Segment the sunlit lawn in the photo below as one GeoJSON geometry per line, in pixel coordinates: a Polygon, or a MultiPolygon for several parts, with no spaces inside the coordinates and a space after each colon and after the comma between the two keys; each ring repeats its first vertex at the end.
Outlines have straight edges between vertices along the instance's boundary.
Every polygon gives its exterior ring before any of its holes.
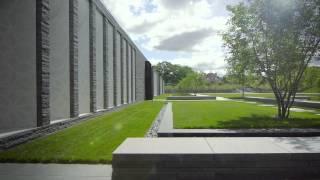
{"type": "MultiPolygon", "coordinates": [[[[235,99],[240,98],[242,97],[242,93],[202,93],[212,96],[218,96],[222,97],[235,99]]],[[[245,96],[261,97],[270,98],[274,98],[274,94],[272,93],[245,93],[245,96]]],[[[320,94],[314,93],[298,93],[297,96],[309,96],[310,98],[310,100],[316,101],[320,101],[320,94]]]]}
{"type": "Polygon", "coordinates": [[[54,134],[38,139],[26,144],[17,147],[9,151],[0,153],[0,162],[40,162],[63,163],[110,163],[112,159],[112,153],[118,145],[122,143],[127,137],[143,137],[151,125],[153,121],[163,105],[163,103],[149,101],[130,106],[120,111],[101,116],[74,126],[54,134]]]}
{"type": "Polygon", "coordinates": [[[310,112],[292,112],[289,120],[280,121],[275,119],[277,109],[273,107],[267,107],[257,106],[257,104],[250,104],[242,102],[226,101],[214,101],[208,102],[174,102],[173,105],[174,127],[177,128],[219,128],[217,129],[226,128],[320,128],[320,116],[310,112]]]}
{"type": "Polygon", "coordinates": [[[190,96],[190,94],[188,93],[168,93],[164,94],[154,97],[155,100],[167,100],[165,99],[169,96],[190,96]]]}

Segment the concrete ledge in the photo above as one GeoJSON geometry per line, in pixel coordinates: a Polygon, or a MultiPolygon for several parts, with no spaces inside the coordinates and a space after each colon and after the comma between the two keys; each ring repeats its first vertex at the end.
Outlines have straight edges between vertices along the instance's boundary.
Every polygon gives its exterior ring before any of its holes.
{"type": "Polygon", "coordinates": [[[145,138],[129,138],[116,149],[113,154],[113,180],[124,180],[129,179],[133,180],[156,179],[211,179],[215,178],[222,179],[237,179],[241,178],[250,179],[284,179],[288,178],[307,179],[318,178],[320,175],[320,144],[319,146],[320,137],[306,137],[302,138],[145,138]]]}
{"type": "Polygon", "coordinates": [[[173,124],[173,120],[172,103],[168,103],[168,104],[162,114],[160,122],[161,122],[160,126],[158,130],[158,137],[305,137],[320,136],[320,129],[314,128],[308,128],[302,129],[298,128],[284,129],[174,129],[173,124]]]}
{"type": "Polygon", "coordinates": [[[216,100],[216,97],[212,96],[170,96],[165,99],[169,100],[216,100]]]}
{"type": "Polygon", "coordinates": [[[158,137],[309,137],[320,136],[320,129],[315,129],[309,128],[305,129],[293,128],[291,129],[175,129],[164,131],[158,131],[158,137]]]}
{"type": "MultiPolygon", "coordinates": [[[[309,108],[313,108],[320,109],[320,102],[316,101],[299,100],[298,99],[296,100],[295,101],[293,105],[296,106],[309,108]]],[[[245,100],[249,101],[253,101],[265,103],[272,104],[276,104],[276,100],[272,98],[255,97],[244,97],[245,100]]]]}

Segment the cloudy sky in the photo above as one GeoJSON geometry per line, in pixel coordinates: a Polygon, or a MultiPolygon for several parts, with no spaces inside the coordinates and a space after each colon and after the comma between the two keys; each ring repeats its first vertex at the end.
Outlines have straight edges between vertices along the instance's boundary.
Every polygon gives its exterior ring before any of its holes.
{"type": "Polygon", "coordinates": [[[134,41],[147,58],[154,64],[163,61],[168,61],[175,64],[187,65],[199,70],[206,72],[216,72],[221,75],[225,74],[224,50],[222,46],[221,32],[226,31],[226,23],[229,15],[225,8],[227,4],[235,4],[241,0],[102,0],[106,6],[124,29],[134,41]]]}

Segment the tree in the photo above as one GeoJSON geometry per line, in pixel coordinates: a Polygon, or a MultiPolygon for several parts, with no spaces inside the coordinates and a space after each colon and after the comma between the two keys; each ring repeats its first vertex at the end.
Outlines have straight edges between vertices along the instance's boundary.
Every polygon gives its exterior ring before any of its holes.
{"type": "Polygon", "coordinates": [[[313,57],[319,55],[320,31],[319,0],[252,0],[245,3],[240,3],[234,6],[227,6],[228,10],[232,13],[229,23],[229,29],[224,35],[225,44],[230,50],[230,60],[229,65],[237,61],[236,64],[240,64],[244,66],[250,64],[247,70],[265,79],[271,87],[276,98],[278,109],[278,119],[285,119],[289,117],[290,109],[293,105],[298,87],[304,72],[313,57]],[[248,53],[248,58],[242,58],[243,52],[248,53]],[[233,51],[240,51],[240,57],[233,51]]]}
{"type": "Polygon", "coordinates": [[[206,83],[204,75],[200,73],[190,73],[192,74],[188,74],[188,76],[181,80],[177,86],[180,91],[183,92],[190,92],[190,90],[193,94],[197,94],[198,93],[200,89],[204,87],[206,83]]]}
{"type": "Polygon", "coordinates": [[[173,64],[169,62],[164,61],[159,63],[155,66],[154,67],[159,73],[163,78],[166,84],[172,85],[176,85],[181,80],[189,74],[194,72],[190,67],[173,64]]]}

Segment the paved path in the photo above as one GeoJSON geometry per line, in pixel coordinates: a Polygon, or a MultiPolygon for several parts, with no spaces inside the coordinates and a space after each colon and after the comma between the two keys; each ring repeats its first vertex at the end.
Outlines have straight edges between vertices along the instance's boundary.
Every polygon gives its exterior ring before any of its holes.
{"type": "Polygon", "coordinates": [[[111,165],[90,165],[68,164],[11,164],[7,164],[3,163],[5,164],[0,164],[0,179],[3,180],[111,180],[112,170],[111,165]]]}

